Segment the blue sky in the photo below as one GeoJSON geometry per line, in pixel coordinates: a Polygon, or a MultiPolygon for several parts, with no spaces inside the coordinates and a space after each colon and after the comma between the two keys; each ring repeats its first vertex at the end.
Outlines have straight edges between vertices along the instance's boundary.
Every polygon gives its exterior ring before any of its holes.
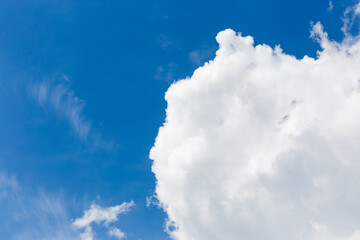
{"type": "MultiPolygon", "coordinates": [[[[319,46],[310,36],[311,22],[321,21],[332,39],[339,41],[344,37],[341,31],[343,12],[355,1],[333,1],[333,10],[328,10],[330,1],[287,1],[283,0],[269,1],[257,0],[247,1],[76,1],[1,1],[0,6],[0,211],[0,239],[26,239],[30,236],[40,239],[44,236],[49,236],[83,215],[93,202],[103,207],[109,207],[133,200],[136,205],[125,215],[121,215],[114,225],[126,233],[127,239],[170,239],[164,231],[166,215],[161,209],[153,205],[146,207],[146,198],[151,197],[155,189],[155,177],[151,170],[152,161],[148,157],[160,127],[164,122],[166,105],[164,94],[173,82],[192,75],[193,71],[207,61],[214,58],[218,45],[214,37],[221,31],[230,28],[237,32],[253,36],[256,44],[265,43],[272,47],[280,45],[284,52],[300,58],[305,55],[315,57],[319,46]],[[44,202],[57,203],[58,211],[54,212],[42,207],[44,202]]],[[[112,239],[101,226],[93,226],[97,239],[112,239]]]]}

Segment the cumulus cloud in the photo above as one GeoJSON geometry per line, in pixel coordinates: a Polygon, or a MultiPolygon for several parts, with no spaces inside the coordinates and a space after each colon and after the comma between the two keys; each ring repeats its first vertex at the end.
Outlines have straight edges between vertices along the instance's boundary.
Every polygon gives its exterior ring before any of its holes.
{"type": "Polygon", "coordinates": [[[164,96],[167,102],[166,121],[159,131],[155,144],[150,153],[150,158],[154,160],[152,168],[157,180],[156,195],[168,216],[167,230],[173,239],[182,240],[237,239],[256,240],[272,239],[281,240],[351,240],[360,239],[360,159],[360,66],[360,42],[358,37],[347,36],[342,42],[333,42],[320,24],[316,23],[310,35],[320,43],[322,49],[315,59],[307,56],[300,59],[282,52],[280,47],[272,48],[264,44],[255,46],[252,36],[243,36],[229,29],[221,32],[216,37],[219,47],[215,58],[196,70],[191,77],[173,83],[164,96]]]}
{"type": "Polygon", "coordinates": [[[85,211],[83,217],[75,219],[72,225],[75,229],[84,229],[80,236],[82,240],[94,240],[94,234],[91,225],[93,223],[102,224],[109,229],[108,234],[119,239],[125,238],[125,234],[119,229],[114,227],[109,227],[110,223],[117,222],[119,214],[127,213],[134,204],[132,200],[131,202],[125,202],[119,205],[113,206],[114,207],[103,208],[93,203],[88,210],[85,211]]]}

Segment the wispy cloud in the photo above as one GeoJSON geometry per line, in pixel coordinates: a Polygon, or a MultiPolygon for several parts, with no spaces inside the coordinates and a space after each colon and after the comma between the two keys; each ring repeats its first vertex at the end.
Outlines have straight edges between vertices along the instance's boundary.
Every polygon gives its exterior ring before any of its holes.
{"type": "Polygon", "coordinates": [[[347,37],[352,36],[351,31],[355,22],[358,18],[360,14],[360,1],[358,0],[356,4],[346,8],[343,19],[343,26],[341,29],[345,36],[347,37]]]}
{"type": "Polygon", "coordinates": [[[327,10],[330,12],[332,12],[333,8],[334,8],[333,3],[332,1],[329,1],[329,5],[327,10]]]}
{"type": "Polygon", "coordinates": [[[0,200],[5,198],[9,198],[9,197],[13,198],[19,188],[18,182],[14,176],[10,176],[6,173],[4,172],[0,172],[0,200]]]}
{"type": "Polygon", "coordinates": [[[216,49],[213,47],[211,48],[195,50],[194,50],[189,53],[189,62],[198,66],[202,65],[207,60],[215,55],[216,49]]]}
{"type": "Polygon", "coordinates": [[[172,45],[172,42],[169,36],[162,34],[157,37],[157,41],[160,46],[163,50],[165,50],[170,46],[172,45]]]}
{"type": "Polygon", "coordinates": [[[73,91],[70,86],[69,81],[65,81],[63,77],[60,82],[53,82],[45,81],[33,83],[31,86],[31,91],[33,95],[41,106],[46,107],[50,106],[60,115],[64,117],[68,120],[77,136],[84,140],[88,139],[91,129],[91,124],[89,120],[85,117],[83,113],[83,109],[85,105],[85,101],[75,96],[73,91]]]}
{"type": "Polygon", "coordinates": [[[54,110],[59,116],[64,118],[68,121],[77,137],[83,141],[88,142],[102,148],[114,148],[114,142],[108,142],[103,140],[101,134],[92,128],[91,121],[87,118],[83,112],[85,105],[85,101],[75,95],[75,94],[71,87],[71,82],[65,75],[58,79],[50,81],[34,82],[29,85],[29,89],[30,93],[43,108],[49,108],[54,110]]]}
{"type": "Polygon", "coordinates": [[[95,234],[92,228],[93,223],[103,226],[110,237],[121,239],[125,238],[125,233],[113,225],[118,219],[118,215],[126,213],[135,205],[133,201],[127,202],[111,207],[104,208],[94,203],[92,203],[89,209],[85,211],[83,216],[72,221],[71,210],[74,206],[82,205],[73,200],[69,200],[63,193],[52,194],[43,190],[38,190],[35,194],[21,186],[15,176],[8,174],[4,172],[0,172],[0,206],[8,206],[4,209],[1,209],[0,222],[3,221],[14,223],[17,227],[17,231],[12,233],[11,240],[27,240],[31,239],[42,240],[93,240],[95,234]]]}
{"type": "Polygon", "coordinates": [[[67,209],[67,205],[65,199],[62,195],[53,195],[40,190],[37,195],[33,196],[24,193],[18,200],[17,206],[20,206],[20,209],[14,211],[14,216],[21,230],[15,234],[13,239],[18,240],[28,239],[49,240],[64,240],[62,239],[73,240],[78,239],[78,235],[70,228],[70,217],[67,209]]]}
{"type": "Polygon", "coordinates": [[[162,65],[158,66],[156,70],[156,74],[154,76],[155,79],[162,80],[167,82],[170,83],[176,80],[175,77],[176,75],[179,71],[179,65],[175,62],[170,62],[166,65],[162,65]]]}
{"type": "Polygon", "coordinates": [[[132,201],[130,202],[125,202],[119,205],[113,206],[114,207],[103,208],[93,203],[88,210],[85,211],[83,217],[75,219],[72,225],[75,229],[84,229],[80,236],[82,240],[94,240],[94,234],[91,225],[92,223],[96,223],[110,229],[108,231],[109,236],[117,237],[119,239],[125,238],[125,234],[119,229],[115,227],[110,227],[109,225],[114,222],[118,221],[118,215],[128,212],[133,205],[134,207],[134,202],[132,201]]]}
{"type": "Polygon", "coordinates": [[[27,191],[22,188],[15,176],[2,172],[0,174],[0,204],[7,207],[2,209],[2,213],[0,219],[9,223],[14,223],[17,227],[17,231],[12,233],[11,239],[18,240],[26,240],[30,239],[45,240],[64,240],[62,239],[73,240],[78,239],[77,235],[72,229],[70,225],[70,218],[68,214],[66,202],[63,195],[53,195],[40,190],[34,194],[27,191]]]}

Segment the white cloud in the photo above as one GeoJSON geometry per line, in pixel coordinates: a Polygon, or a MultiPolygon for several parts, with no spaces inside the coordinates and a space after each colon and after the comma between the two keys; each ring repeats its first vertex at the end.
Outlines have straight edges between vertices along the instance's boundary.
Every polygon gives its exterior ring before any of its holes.
{"type": "Polygon", "coordinates": [[[67,81],[61,81],[57,83],[53,82],[44,81],[42,82],[35,83],[30,86],[33,95],[36,97],[40,105],[44,106],[49,105],[54,108],[56,112],[67,119],[71,125],[77,135],[81,138],[85,140],[88,138],[91,128],[91,124],[89,120],[87,120],[83,114],[83,109],[85,102],[79,98],[75,96],[67,81]]]}
{"type": "Polygon", "coordinates": [[[354,5],[346,8],[345,13],[344,11],[343,25],[342,29],[341,29],[345,35],[346,36],[348,37],[352,35],[350,31],[352,29],[356,19],[357,19],[360,14],[360,1],[358,0],[356,1],[358,2],[354,5]]]}
{"type": "Polygon", "coordinates": [[[110,229],[108,232],[109,235],[118,239],[123,239],[125,236],[124,231],[123,233],[120,229],[113,227],[115,228],[110,229]]]}
{"type": "Polygon", "coordinates": [[[18,198],[14,201],[15,208],[12,213],[14,218],[16,221],[18,228],[12,239],[17,240],[26,240],[30,239],[45,240],[61,240],[65,239],[70,240],[77,240],[78,238],[77,234],[73,231],[69,225],[69,220],[70,218],[68,212],[66,199],[61,195],[54,195],[41,191],[36,195],[31,195],[21,191],[18,198]]]}
{"type": "Polygon", "coordinates": [[[93,240],[94,238],[94,234],[91,227],[90,226],[86,226],[85,228],[84,226],[84,230],[81,234],[80,232],[80,239],[83,240],[93,240]]]}
{"type": "Polygon", "coordinates": [[[84,141],[89,142],[101,148],[110,149],[114,147],[114,143],[110,142],[105,142],[102,138],[100,134],[93,130],[89,119],[84,115],[83,110],[85,105],[85,101],[75,96],[74,92],[71,88],[69,79],[64,74],[60,79],[51,81],[34,82],[29,85],[29,89],[31,94],[43,108],[52,108],[60,116],[67,119],[75,134],[84,141]]]}
{"type": "Polygon", "coordinates": [[[273,239],[280,240],[354,240],[360,238],[360,194],[359,190],[360,182],[360,42],[358,37],[347,36],[343,42],[338,43],[331,41],[318,22],[312,29],[312,36],[319,41],[322,48],[316,59],[305,56],[302,60],[283,53],[280,47],[272,48],[266,45],[255,45],[251,36],[244,37],[229,29],[221,32],[216,37],[220,47],[214,60],[197,69],[191,77],[174,83],[168,90],[165,96],[168,106],[166,110],[166,121],[160,129],[149,157],[154,160],[152,168],[157,180],[156,195],[168,216],[167,228],[172,238],[180,240],[242,239],[251,240],[273,239]]]}
{"type": "Polygon", "coordinates": [[[331,12],[332,12],[333,8],[334,8],[333,3],[332,1],[329,1],[328,11],[331,12]]]}
{"type": "MultiPolygon", "coordinates": [[[[103,208],[93,203],[88,210],[85,211],[83,217],[75,219],[75,220],[72,224],[73,227],[77,229],[84,229],[84,232],[80,235],[82,240],[91,240],[94,238],[94,234],[92,230],[91,224],[94,223],[100,224],[104,223],[105,227],[109,228],[109,224],[118,221],[118,215],[128,212],[133,205],[134,207],[134,202],[132,201],[130,202],[125,202],[120,205],[112,206],[114,207],[103,208]]],[[[108,234],[117,238],[120,239],[124,237],[124,233],[118,229],[114,227],[109,229],[108,234]]]]}
{"type": "Polygon", "coordinates": [[[12,225],[16,226],[11,233],[11,237],[8,239],[21,240],[33,239],[42,240],[64,240],[62,239],[73,240],[78,239],[78,238],[69,225],[69,219],[66,207],[66,201],[62,195],[53,195],[40,190],[39,190],[37,194],[31,194],[24,190],[18,182],[15,176],[2,172],[0,174],[0,196],[1,210],[0,221],[6,223],[2,229],[4,235],[9,231],[5,225],[12,225]]]}
{"type": "MultiPolygon", "coordinates": [[[[109,236],[113,238],[123,239],[126,234],[119,229],[110,225],[118,220],[118,215],[128,212],[134,204],[133,201],[112,207],[103,208],[95,204],[91,205],[90,209],[85,211],[83,217],[79,218],[74,221],[70,221],[70,211],[71,207],[82,205],[73,199],[69,200],[62,194],[53,194],[40,190],[36,194],[30,193],[21,187],[15,176],[7,174],[6,172],[0,172],[0,211],[1,209],[0,221],[9,224],[16,226],[16,231],[12,231],[9,239],[18,240],[26,240],[30,239],[43,240],[93,240],[95,235],[91,225],[95,223],[105,227],[109,236]],[[69,203],[73,204],[70,207],[69,203]]],[[[0,230],[9,231],[6,227],[0,230]]]]}

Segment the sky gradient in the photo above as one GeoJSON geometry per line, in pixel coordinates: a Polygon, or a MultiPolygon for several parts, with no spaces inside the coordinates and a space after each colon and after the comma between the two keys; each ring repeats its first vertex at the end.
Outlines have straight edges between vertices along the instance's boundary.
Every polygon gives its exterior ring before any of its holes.
{"type": "MultiPolygon", "coordinates": [[[[151,169],[153,161],[148,157],[159,131],[165,120],[168,102],[163,98],[171,84],[187,77],[206,62],[214,58],[219,47],[215,38],[219,32],[229,28],[245,36],[252,35],[255,45],[264,43],[273,48],[279,44],[284,53],[301,60],[305,54],[316,59],[321,44],[309,36],[315,23],[321,22],[331,39],[340,42],[344,39],[344,13],[348,7],[355,5],[356,1],[284,1],[195,1],[26,1],[21,0],[0,2],[0,224],[0,239],[79,239],[82,233],[89,231],[95,239],[122,239],[123,235],[130,240],[170,239],[166,230],[167,213],[155,204],[157,200],[153,197],[157,179],[151,169]],[[91,211],[102,217],[89,218],[91,211]],[[83,219],[88,225],[76,224],[83,219]],[[107,215],[113,210],[117,215],[107,215]]],[[[358,35],[358,21],[354,19],[349,34],[358,35]]],[[[176,239],[187,240],[186,233],[181,233],[176,239]]],[[[198,240],[207,239],[199,235],[198,240]]]]}

